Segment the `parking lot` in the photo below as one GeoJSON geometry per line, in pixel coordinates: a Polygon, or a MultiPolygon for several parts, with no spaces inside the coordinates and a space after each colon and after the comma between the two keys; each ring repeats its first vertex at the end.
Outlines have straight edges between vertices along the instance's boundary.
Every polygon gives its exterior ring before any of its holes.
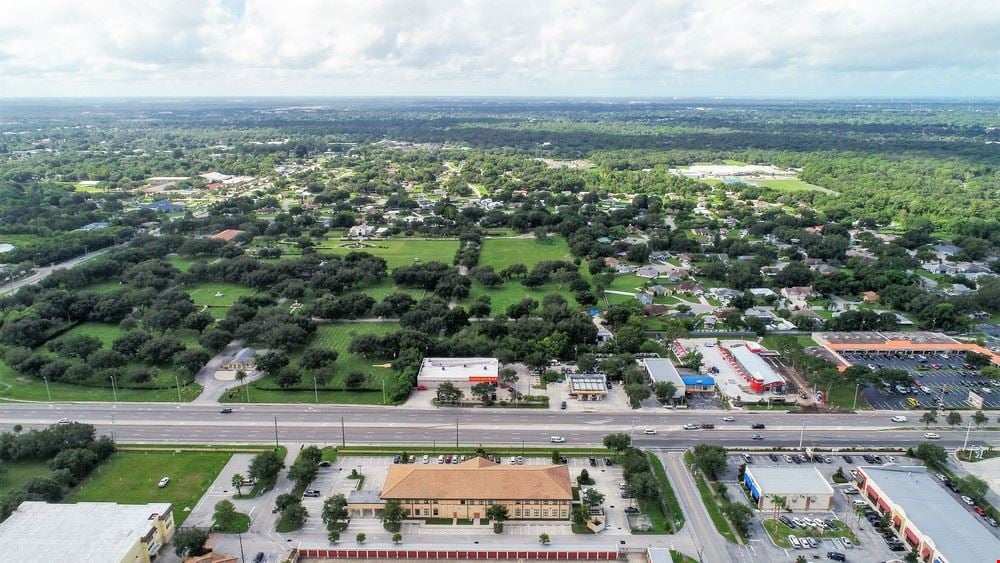
{"type": "MultiPolygon", "coordinates": [[[[803,555],[809,559],[826,559],[828,551],[846,554],[846,560],[859,562],[882,561],[898,558],[900,554],[892,552],[881,536],[864,520],[855,514],[852,504],[857,495],[846,495],[843,491],[853,489],[849,484],[831,484],[835,491],[833,509],[829,511],[783,513],[789,517],[806,518],[824,520],[838,520],[846,524],[856,535],[860,543],[847,545],[839,538],[815,538],[817,547],[789,548],[779,547],[772,542],[762,522],[774,516],[770,511],[758,512],[751,524],[750,537],[751,546],[758,559],[764,561],[777,561],[794,560],[797,555],[803,555]]],[[[869,464],[861,454],[852,453],[847,455],[828,453],[822,453],[823,463],[804,461],[804,456],[791,452],[776,452],[770,453],[749,453],[750,464],[756,466],[787,466],[796,464],[795,457],[800,456],[799,464],[814,464],[821,474],[832,483],[832,476],[840,466],[847,475],[854,466],[869,464]],[[776,459],[772,460],[769,455],[774,455],[776,459]]],[[[726,473],[722,479],[726,483],[730,499],[746,500],[743,489],[737,480],[738,468],[745,461],[742,454],[730,453],[726,473]]],[[[889,463],[889,457],[880,453],[878,463],[889,463]]],[[[804,531],[797,534],[793,531],[790,535],[803,536],[810,534],[804,531]]]]}
{"type": "Polygon", "coordinates": [[[969,408],[968,397],[970,390],[983,398],[984,408],[1000,408],[1000,387],[989,379],[979,376],[977,371],[963,367],[965,360],[964,354],[930,354],[909,356],[900,354],[843,354],[844,358],[856,365],[905,370],[913,377],[915,383],[907,388],[889,388],[874,386],[866,387],[862,392],[872,408],[894,410],[913,408],[933,408],[942,404],[944,408],[969,408]],[[917,402],[917,406],[910,405],[908,400],[911,396],[917,402]]]}

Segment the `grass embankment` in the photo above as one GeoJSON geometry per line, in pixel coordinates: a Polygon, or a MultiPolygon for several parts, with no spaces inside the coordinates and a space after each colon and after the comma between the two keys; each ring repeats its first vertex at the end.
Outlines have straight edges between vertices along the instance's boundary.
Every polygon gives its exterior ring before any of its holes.
{"type": "Polygon", "coordinates": [[[180,526],[233,454],[226,452],[199,452],[123,451],[116,453],[105,463],[94,470],[92,474],[69,495],[68,502],[98,501],[128,504],[142,504],[154,502],[168,502],[173,504],[175,523],[180,526]],[[166,487],[159,488],[158,483],[162,477],[170,477],[171,481],[166,487]]]}
{"type": "Polygon", "coordinates": [[[717,530],[724,538],[733,543],[743,543],[737,539],[736,534],[722,512],[720,502],[704,477],[698,472],[692,469],[694,464],[693,454],[689,451],[684,453],[684,459],[685,463],[691,471],[700,496],[713,523],[717,530]]]}
{"type": "Polygon", "coordinates": [[[685,519],[678,500],[661,462],[657,456],[651,452],[647,452],[653,473],[659,484],[661,493],[660,503],[671,525],[672,533],[675,533],[681,529],[685,523],[685,519]]]}

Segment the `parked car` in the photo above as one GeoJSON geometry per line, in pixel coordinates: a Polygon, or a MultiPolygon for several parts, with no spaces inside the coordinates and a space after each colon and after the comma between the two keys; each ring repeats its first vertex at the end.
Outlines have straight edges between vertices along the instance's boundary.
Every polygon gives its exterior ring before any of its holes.
{"type": "Polygon", "coordinates": [[[688,423],[683,425],[683,429],[688,430],[695,430],[700,428],[700,424],[688,423]]]}
{"type": "Polygon", "coordinates": [[[70,424],[72,421],[68,418],[62,418],[57,421],[57,424],[63,425],[66,424],[70,424]]]}
{"type": "Polygon", "coordinates": [[[846,561],[846,557],[843,553],[835,552],[827,552],[827,558],[833,560],[838,561],[842,561],[840,562],[846,561]]]}
{"type": "Polygon", "coordinates": [[[793,460],[791,456],[786,454],[786,455],[783,456],[785,462],[788,463],[793,463],[793,460]]]}
{"type": "Polygon", "coordinates": [[[777,462],[779,458],[778,459],[777,455],[772,453],[768,455],[769,459],[773,462],[777,462]]]}
{"type": "Polygon", "coordinates": [[[166,476],[159,481],[158,486],[159,488],[163,488],[167,486],[170,482],[170,477],[166,476]]]}
{"type": "Polygon", "coordinates": [[[987,515],[986,511],[981,507],[979,506],[973,506],[973,511],[978,515],[982,517],[986,517],[987,515]]]}
{"type": "Polygon", "coordinates": [[[764,438],[762,435],[758,434],[753,434],[751,437],[752,440],[763,440],[764,438]]]}
{"type": "Polygon", "coordinates": [[[998,523],[994,518],[990,517],[986,517],[986,522],[992,527],[998,527],[998,523]]]}
{"type": "Polygon", "coordinates": [[[318,490],[314,489],[306,489],[308,490],[304,491],[303,496],[308,497],[320,497],[322,493],[318,490]]]}
{"type": "Polygon", "coordinates": [[[802,547],[798,538],[797,537],[793,535],[789,535],[788,537],[788,541],[792,546],[794,548],[799,549],[802,547]]]}
{"type": "Polygon", "coordinates": [[[395,455],[392,462],[393,464],[397,464],[401,463],[401,456],[399,455],[395,455]]]}
{"type": "Polygon", "coordinates": [[[853,547],[853,542],[848,538],[844,537],[843,539],[842,537],[842,543],[844,544],[845,548],[849,549],[853,547]]]}
{"type": "Polygon", "coordinates": [[[898,415],[896,416],[891,417],[891,421],[895,423],[898,423],[907,422],[907,416],[898,415]]]}
{"type": "Polygon", "coordinates": [[[842,458],[846,463],[853,463],[853,459],[852,456],[847,455],[843,455],[842,458]]]}
{"type": "Polygon", "coordinates": [[[265,559],[265,555],[264,552],[258,552],[254,558],[252,563],[263,563],[265,559]]]}
{"type": "MultiPolygon", "coordinates": [[[[332,465],[333,464],[329,461],[325,460],[319,462],[319,467],[331,467],[332,465]]],[[[426,455],[425,458],[427,457],[426,455]]]]}
{"type": "Polygon", "coordinates": [[[629,506],[624,509],[625,514],[626,513],[631,513],[629,514],[639,513],[639,509],[633,506],[629,506]]]}
{"type": "Polygon", "coordinates": [[[605,466],[612,466],[613,464],[613,462],[611,458],[610,457],[606,457],[605,456],[604,461],[605,466]]]}
{"type": "Polygon", "coordinates": [[[442,464],[445,463],[445,459],[444,455],[439,455],[438,458],[437,462],[438,464],[442,464]]]}
{"type": "Polygon", "coordinates": [[[565,401],[561,401],[560,408],[562,410],[566,410],[567,408],[567,402],[565,401]]]}
{"type": "Polygon", "coordinates": [[[597,466],[597,461],[595,457],[590,457],[588,458],[589,464],[590,466],[595,467],[597,466]]]}

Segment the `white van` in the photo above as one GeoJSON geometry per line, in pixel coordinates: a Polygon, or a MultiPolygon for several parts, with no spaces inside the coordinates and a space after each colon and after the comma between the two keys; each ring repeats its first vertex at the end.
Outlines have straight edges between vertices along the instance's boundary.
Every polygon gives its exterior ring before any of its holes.
{"type": "Polygon", "coordinates": [[[791,544],[793,548],[797,549],[801,549],[802,547],[799,540],[796,536],[792,535],[789,535],[788,538],[789,543],[791,544]]]}
{"type": "Polygon", "coordinates": [[[857,507],[863,506],[867,506],[867,502],[863,500],[858,499],[853,501],[853,505],[857,507]]]}
{"type": "Polygon", "coordinates": [[[565,443],[566,441],[564,437],[556,436],[550,436],[550,442],[553,443],[565,443]]]}

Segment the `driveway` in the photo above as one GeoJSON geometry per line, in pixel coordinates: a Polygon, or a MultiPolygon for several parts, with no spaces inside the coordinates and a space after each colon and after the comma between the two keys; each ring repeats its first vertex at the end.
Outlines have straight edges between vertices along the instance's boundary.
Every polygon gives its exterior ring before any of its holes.
{"type": "MultiPolygon", "coordinates": [[[[243,340],[234,340],[212,358],[208,362],[195,376],[195,380],[203,387],[203,392],[191,403],[217,404],[224,393],[229,389],[241,385],[234,380],[221,380],[216,378],[216,373],[224,362],[235,355],[243,346],[243,340]]],[[[261,372],[255,370],[249,373],[243,384],[247,384],[263,377],[261,372]]]]}

